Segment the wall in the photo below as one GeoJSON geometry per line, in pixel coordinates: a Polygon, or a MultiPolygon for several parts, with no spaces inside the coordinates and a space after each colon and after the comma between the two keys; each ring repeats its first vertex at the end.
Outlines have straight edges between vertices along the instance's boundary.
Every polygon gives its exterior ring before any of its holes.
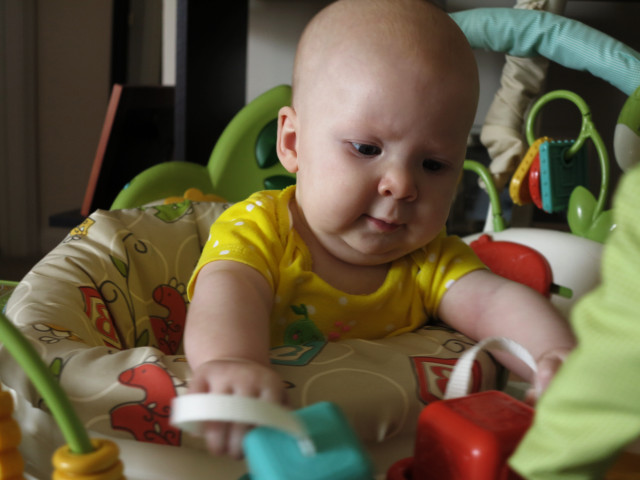
{"type": "Polygon", "coordinates": [[[35,0],[7,0],[0,3],[0,88],[0,255],[27,256],[39,250],[38,209],[36,179],[36,62],[35,58],[36,4],[35,0]]]}
{"type": "Polygon", "coordinates": [[[39,223],[41,231],[41,248],[44,253],[54,247],[67,234],[67,229],[49,227],[49,217],[53,214],[76,209],[81,205],[103,122],[109,95],[111,24],[112,0],[93,0],[89,2],[62,0],[38,0],[37,5],[37,83],[38,106],[37,110],[38,184],[40,195],[40,208],[39,223]]]}
{"type": "Polygon", "coordinates": [[[249,32],[247,50],[247,76],[246,97],[248,102],[270,88],[280,84],[290,84],[292,73],[294,56],[298,39],[306,23],[320,10],[332,0],[310,0],[298,2],[293,2],[285,0],[250,0],[249,7],[249,32]]]}

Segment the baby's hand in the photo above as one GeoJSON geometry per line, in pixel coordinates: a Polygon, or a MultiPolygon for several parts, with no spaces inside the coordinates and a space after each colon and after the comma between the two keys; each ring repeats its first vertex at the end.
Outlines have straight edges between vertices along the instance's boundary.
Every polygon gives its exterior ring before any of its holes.
{"type": "Polygon", "coordinates": [[[533,378],[532,387],[527,391],[525,399],[527,404],[534,405],[547,388],[553,378],[564,362],[571,350],[572,349],[563,348],[559,349],[554,349],[546,352],[537,359],[537,372],[533,378]]]}
{"type": "MultiPolygon", "coordinates": [[[[258,398],[280,404],[287,403],[282,380],[274,370],[267,366],[250,360],[240,359],[219,359],[209,361],[202,364],[195,369],[189,387],[189,393],[212,393],[245,396],[258,398]]],[[[252,426],[223,422],[208,422],[204,425],[203,434],[208,450],[215,455],[228,455],[237,459],[242,458],[242,438],[252,426]]]]}

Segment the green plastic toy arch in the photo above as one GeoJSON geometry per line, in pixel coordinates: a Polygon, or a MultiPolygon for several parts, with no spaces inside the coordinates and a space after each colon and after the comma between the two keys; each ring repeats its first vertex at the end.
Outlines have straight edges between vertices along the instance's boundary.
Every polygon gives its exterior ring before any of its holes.
{"type": "Polygon", "coordinates": [[[255,192],[267,188],[280,188],[294,182],[293,178],[280,164],[275,156],[275,121],[281,107],[291,103],[291,88],[287,85],[279,85],[267,91],[248,104],[235,116],[222,133],[214,148],[207,166],[190,162],[174,161],[158,164],[140,173],[119,193],[111,206],[111,210],[136,207],[169,197],[182,196],[188,188],[196,188],[205,194],[215,194],[231,202],[243,199],[255,192]]]}
{"type": "Polygon", "coordinates": [[[287,85],[280,85],[257,97],[238,113],[229,124],[214,147],[207,167],[212,181],[213,192],[230,201],[242,200],[254,192],[268,188],[281,188],[294,182],[293,177],[280,163],[275,152],[276,131],[278,112],[280,108],[291,103],[291,87],[287,85]],[[261,159],[261,154],[268,158],[261,159]],[[241,165],[235,162],[241,162],[242,168],[237,167],[241,165]],[[259,152],[261,148],[267,152],[259,152]],[[265,135],[260,135],[265,129],[265,135]]]}

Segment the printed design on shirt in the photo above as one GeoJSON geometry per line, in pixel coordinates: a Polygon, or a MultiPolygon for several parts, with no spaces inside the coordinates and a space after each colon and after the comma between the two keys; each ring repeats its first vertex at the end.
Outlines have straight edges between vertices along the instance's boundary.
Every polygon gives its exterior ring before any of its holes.
{"type": "Polygon", "coordinates": [[[286,329],[284,335],[284,345],[273,347],[270,352],[270,356],[271,362],[275,364],[286,365],[300,366],[308,364],[314,357],[320,353],[326,342],[323,334],[309,317],[309,309],[305,304],[289,306],[294,313],[302,317],[289,325],[286,329]]]}
{"type": "MultiPolygon", "coordinates": [[[[418,397],[423,403],[427,404],[442,399],[444,396],[449,379],[458,358],[441,358],[426,356],[412,356],[411,359],[418,384],[418,397]]],[[[476,360],[472,365],[471,386],[470,393],[480,392],[482,383],[482,371],[480,363],[476,360]]]]}
{"type": "MultiPolygon", "coordinates": [[[[352,325],[342,321],[337,321],[333,323],[334,328],[328,333],[328,339],[331,341],[336,341],[340,339],[342,334],[348,332],[352,329],[352,325]]],[[[390,328],[392,329],[394,328],[391,324],[390,328]]]]}
{"type": "Polygon", "coordinates": [[[295,321],[286,328],[284,335],[284,341],[286,345],[300,345],[307,344],[311,342],[324,342],[325,340],[324,336],[314,323],[309,317],[308,307],[304,304],[292,305],[290,307],[296,315],[302,316],[302,318],[295,321]]]}

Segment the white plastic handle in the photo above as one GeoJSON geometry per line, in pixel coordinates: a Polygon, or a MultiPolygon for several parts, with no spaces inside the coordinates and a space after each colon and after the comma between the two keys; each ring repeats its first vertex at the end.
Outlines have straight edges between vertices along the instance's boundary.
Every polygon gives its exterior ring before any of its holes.
{"type": "Polygon", "coordinates": [[[241,396],[204,393],[182,395],[174,398],[172,403],[171,424],[177,427],[196,435],[201,434],[202,422],[214,421],[240,423],[274,428],[293,435],[297,440],[302,453],[307,456],[315,454],[316,449],[302,421],[292,412],[277,404],[255,398],[241,396]]]}
{"type": "Polygon", "coordinates": [[[503,337],[490,337],[479,342],[461,355],[456,364],[452,372],[448,381],[444,399],[449,399],[461,397],[468,394],[470,389],[472,368],[474,362],[477,356],[483,349],[503,351],[513,355],[521,360],[535,373],[537,369],[535,360],[529,352],[520,344],[510,339],[503,337]]]}

